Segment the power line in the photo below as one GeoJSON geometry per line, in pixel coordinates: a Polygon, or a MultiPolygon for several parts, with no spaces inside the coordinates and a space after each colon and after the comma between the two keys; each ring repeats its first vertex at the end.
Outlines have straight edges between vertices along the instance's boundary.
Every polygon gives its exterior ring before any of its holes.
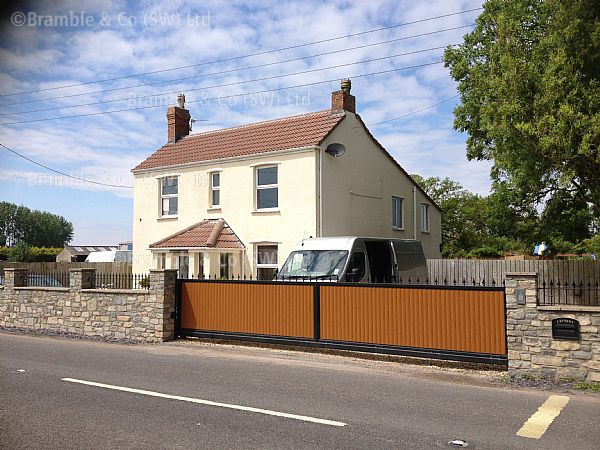
{"type": "MultiPolygon", "coordinates": [[[[0,125],[10,125],[39,122],[93,116],[126,112],[164,107],[163,105],[149,105],[145,106],[116,110],[88,113],[48,118],[9,122],[0,123],[0,125]]],[[[187,103],[207,102],[224,99],[264,93],[273,92],[330,83],[340,80],[337,78],[323,81],[313,82],[273,89],[269,89],[257,91],[224,96],[219,96],[210,98],[187,101],[187,103]]],[[[348,78],[361,78],[369,76],[378,75],[420,68],[428,66],[442,64],[442,60],[428,63],[374,72],[364,74],[352,75],[348,78]]]]}
{"type": "MultiPolygon", "coordinates": [[[[163,80],[150,83],[143,83],[135,85],[100,90],[81,93],[69,94],[41,99],[29,100],[3,104],[1,106],[8,106],[28,104],[90,95],[99,94],[155,85],[183,81],[191,79],[204,78],[209,76],[226,74],[239,71],[265,67],[273,65],[296,61],[345,52],[359,49],[417,38],[470,27],[475,24],[470,24],[454,27],[418,34],[406,36],[348,48],[339,50],[325,52],[323,53],[296,58],[280,61],[241,68],[231,69],[223,71],[185,77],[168,80],[163,80]]],[[[2,115],[10,115],[14,113],[3,113],[2,115]]]]}
{"type": "Polygon", "coordinates": [[[34,164],[52,172],[56,173],[69,178],[74,179],[79,181],[102,186],[118,188],[124,188],[133,189],[133,186],[119,185],[98,182],[91,180],[89,180],[71,175],[52,168],[33,160],[18,152],[0,143],[0,147],[1,147],[26,160],[33,164],[34,164]]]}
{"type": "MultiPolygon", "coordinates": [[[[270,80],[293,76],[338,68],[347,66],[367,63],[404,56],[417,54],[435,50],[439,50],[451,46],[459,44],[448,44],[441,46],[408,52],[382,57],[325,67],[321,68],[309,69],[302,71],[249,80],[195,88],[184,90],[187,92],[212,89],[217,88],[270,80]]],[[[137,96],[121,99],[115,99],[72,105],[68,105],[41,109],[7,113],[0,113],[0,116],[16,115],[67,109],[113,103],[159,97],[179,93],[181,90],[166,92],[156,94],[137,96]]]]}
{"type": "Polygon", "coordinates": [[[86,82],[41,89],[4,94],[0,97],[7,97],[68,88],[124,79],[173,71],[213,64],[232,61],[257,56],[289,50],[305,47],[309,46],[348,38],[406,26],[458,15],[476,11],[484,9],[481,7],[441,15],[398,24],[330,38],[269,50],[233,57],[223,59],[188,65],[122,76],[86,82]]]}
{"type": "Polygon", "coordinates": [[[398,120],[411,116],[418,113],[432,108],[442,104],[451,100],[459,96],[456,94],[439,102],[420,109],[401,116],[389,119],[375,123],[368,124],[368,126],[375,126],[380,124],[398,120]]]}

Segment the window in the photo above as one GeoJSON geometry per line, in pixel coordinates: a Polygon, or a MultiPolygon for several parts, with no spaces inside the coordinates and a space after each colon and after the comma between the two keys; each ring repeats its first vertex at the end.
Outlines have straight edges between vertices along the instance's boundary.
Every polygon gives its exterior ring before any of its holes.
{"type": "Polygon", "coordinates": [[[210,203],[211,207],[220,207],[220,173],[218,172],[209,173],[210,177],[210,203]]]}
{"type": "Polygon", "coordinates": [[[364,252],[357,252],[352,255],[347,272],[346,277],[346,281],[351,282],[358,282],[364,277],[366,269],[366,260],[364,252]]]}
{"type": "Polygon", "coordinates": [[[427,204],[421,204],[420,210],[421,214],[421,231],[424,232],[429,232],[429,205],[427,204]]]}
{"type": "Polygon", "coordinates": [[[276,166],[269,167],[256,168],[256,209],[263,209],[278,208],[278,175],[276,166]]]}
{"type": "Polygon", "coordinates": [[[278,249],[277,245],[259,245],[256,247],[257,277],[258,280],[273,280],[276,274],[276,271],[278,267],[278,249]]]}
{"type": "Polygon", "coordinates": [[[178,209],[178,177],[166,177],[161,179],[161,216],[177,215],[178,209]]]}
{"type": "Polygon", "coordinates": [[[182,279],[186,279],[189,278],[189,256],[187,255],[179,255],[177,259],[178,277],[178,278],[182,279]]]}
{"type": "Polygon", "coordinates": [[[220,278],[225,279],[226,279],[230,278],[231,274],[230,254],[228,253],[220,253],[220,278]]]}
{"type": "Polygon", "coordinates": [[[158,253],[157,265],[157,269],[162,270],[166,269],[166,253],[160,253],[159,255],[158,253]]]}
{"type": "Polygon", "coordinates": [[[392,227],[401,229],[404,228],[403,221],[403,199],[398,197],[392,196],[392,227]]]}

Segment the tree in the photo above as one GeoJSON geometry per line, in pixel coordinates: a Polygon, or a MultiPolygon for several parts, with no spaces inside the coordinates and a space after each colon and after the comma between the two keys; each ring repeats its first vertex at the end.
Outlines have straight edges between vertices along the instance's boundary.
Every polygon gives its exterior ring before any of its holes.
{"type": "Polygon", "coordinates": [[[31,247],[24,242],[20,242],[14,246],[9,249],[8,254],[8,260],[12,262],[28,262],[33,261],[33,251],[31,247]]]}
{"type": "Polygon", "coordinates": [[[591,212],[584,201],[581,198],[570,193],[561,192],[550,199],[546,204],[545,208],[540,217],[537,232],[537,241],[543,240],[552,243],[552,242],[565,241],[571,243],[576,243],[591,237],[591,226],[593,218],[591,212]]]}
{"type": "Polygon", "coordinates": [[[442,209],[442,242],[444,255],[455,255],[464,250],[465,255],[468,250],[483,245],[485,224],[482,215],[482,198],[464,189],[462,185],[448,178],[442,179],[436,177],[424,178],[418,175],[410,175],[442,209]]]}
{"type": "Polygon", "coordinates": [[[19,242],[23,242],[32,246],[45,247],[62,247],[72,239],[73,235],[73,225],[61,216],[35,210],[33,211],[26,207],[6,202],[0,202],[0,245],[5,245],[12,246],[19,242]]]}
{"type": "Polygon", "coordinates": [[[514,193],[522,204],[538,205],[555,195],[572,195],[591,205],[595,218],[600,217],[600,31],[600,2],[584,0],[487,0],[473,32],[467,34],[460,46],[445,50],[444,59],[452,77],[458,82],[461,104],[455,108],[454,128],[467,133],[467,157],[472,159],[493,161],[492,178],[514,193]]]}

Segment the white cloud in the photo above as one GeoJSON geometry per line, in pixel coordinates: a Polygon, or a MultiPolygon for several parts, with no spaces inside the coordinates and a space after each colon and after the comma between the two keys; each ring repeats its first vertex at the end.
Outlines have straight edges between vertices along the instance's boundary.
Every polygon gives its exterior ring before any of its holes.
{"type": "MultiPolygon", "coordinates": [[[[101,114],[69,119],[0,126],[0,142],[50,167],[99,179],[117,179],[129,185],[130,169],[166,142],[166,105],[175,103],[175,92],[185,92],[193,118],[207,121],[195,123],[194,132],[237,125],[329,108],[331,91],[338,88],[342,77],[403,67],[440,59],[441,50],[280,78],[284,74],[386,56],[459,42],[466,30],[441,33],[345,52],[350,47],[468,24],[478,13],[458,15],[440,19],[248,58],[236,57],[393,25],[480,6],[481,0],[391,1],[269,1],[253,4],[203,0],[145,1],[135,9],[126,2],[86,0],[82,2],[46,2],[34,7],[39,14],[62,14],[71,10],[84,11],[99,19],[105,11],[112,20],[112,25],[71,28],[7,27],[0,41],[0,94],[50,88],[195,64],[187,69],[52,90],[28,95],[0,98],[0,112],[26,112],[18,115],[0,116],[0,123],[60,116],[101,113],[117,109],[146,108],[115,114],[101,114]],[[211,73],[316,54],[336,50],[334,54],[219,75],[211,73]],[[302,88],[202,102],[197,100],[324,81],[334,81],[302,88]],[[107,103],[35,113],[26,111],[98,102],[107,103]],[[272,76],[276,79],[208,89],[202,87],[240,82],[272,76]],[[151,22],[160,17],[179,17],[179,26],[151,22]],[[136,19],[135,26],[122,26],[116,21],[120,14],[136,19]],[[201,23],[189,24],[187,17],[200,17],[201,23]],[[163,80],[168,82],[159,85],[133,86],[163,80]],[[87,94],[78,97],[54,98],[75,94],[87,94]],[[150,99],[134,97],[161,94],[150,99]],[[95,92],[115,88],[125,89],[106,92],[95,92]],[[235,58],[218,64],[214,60],[235,58]],[[177,81],[190,75],[198,78],[177,81]],[[23,102],[51,98],[37,103],[23,102]]],[[[466,162],[464,138],[453,131],[449,108],[435,107],[403,120],[372,128],[375,135],[408,171],[428,176],[450,176],[477,193],[486,193],[489,188],[489,163],[466,162]]],[[[367,124],[408,114],[455,94],[455,85],[441,64],[416,70],[391,72],[384,75],[354,78],[352,91],[357,97],[357,109],[367,124]]],[[[3,176],[34,173],[32,166],[2,152],[3,176]]],[[[108,199],[128,193],[89,185],[82,192],[105,192],[108,199]]],[[[66,193],[74,188],[65,186],[66,193]]]]}

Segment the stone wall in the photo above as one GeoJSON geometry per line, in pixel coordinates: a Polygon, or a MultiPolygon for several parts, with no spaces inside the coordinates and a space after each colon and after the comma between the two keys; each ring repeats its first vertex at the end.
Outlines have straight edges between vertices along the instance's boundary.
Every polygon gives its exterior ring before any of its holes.
{"type": "Polygon", "coordinates": [[[516,375],[528,375],[538,378],[545,378],[595,381],[600,383],[600,307],[563,305],[549,306],[537,306],[537,273],[509,273],[506,278],[507,337],[508,347],[509,373],[516,375]],[[580,339],[575,341],[555,339],[552,336],[552,320],[558,318],[569,318],[577,320],[580,325],[580,339]],[[517,292],[521,288],[525,294],[523,299],[517,299],[517,292]]]}
{"type": "Polygon", "coordinates": [[[174,332],[175,293],[176,277],[176,270],[151,271],[149,276],[150,286],[148,290],[123,290],[95,289],[95,269],[74,269],[70,271],[70,288],[27,287],[27,269],[5,269],[4,286],[0,288],[0,327],[73,334],[77,335],[107,339],[143,342],[156,342],[172,339],[174,332]]]}

